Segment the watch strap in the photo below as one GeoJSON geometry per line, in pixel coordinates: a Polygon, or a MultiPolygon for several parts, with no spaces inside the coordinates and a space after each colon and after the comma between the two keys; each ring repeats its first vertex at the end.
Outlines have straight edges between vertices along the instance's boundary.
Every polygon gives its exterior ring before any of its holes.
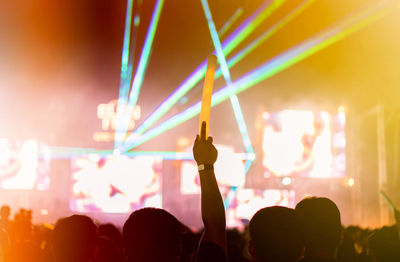
{"type": "Polygon", "coordinates": [[[198,166],[198,171],[213,170],[214,170],[214,166],[211,164],[201,164],[199,165],[198,166]]]}

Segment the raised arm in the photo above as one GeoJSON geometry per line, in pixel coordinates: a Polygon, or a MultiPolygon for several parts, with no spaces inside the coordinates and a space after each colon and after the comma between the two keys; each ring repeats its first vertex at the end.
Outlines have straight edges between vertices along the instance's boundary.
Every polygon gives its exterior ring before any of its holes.
{"type": "Polygon", "coordinates": [[[201,188],[201,208],[202,218],[204,225],[204,233],[201,239],[200,244],[207,242],[211,242],[217,245],[224,250],[226,255],[226,241],[225,228],[226,224],[225,217],[225,212],[223,202],[217,183],[213,166],[216,161],[218,153],[216,149],[212,143],[213,141],[211,137],[205,138],[206,123],[203,121],[201,129],[201,134],[196,137],[193,148],[194,158],[199,168],[199,172],[201,188]]]}

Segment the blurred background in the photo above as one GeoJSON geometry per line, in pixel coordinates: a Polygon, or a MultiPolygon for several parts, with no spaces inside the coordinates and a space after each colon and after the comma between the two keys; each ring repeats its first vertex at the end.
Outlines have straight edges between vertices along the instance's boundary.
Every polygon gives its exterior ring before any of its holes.
{"type": "Polygon", "coordinates": [[[292,207],[306,195],[329,196],[339,205],[345,225],[378,226],[392,222],[392,211],[379,192],[385,191],[396,205],[400,206],[399,143],[400,53],[400,6],[398,1],[358,0],[339,1],[319,0],[264,1],[218,0],[211,1],[147,0],[86,0],[28,1],[2,1],[0,19],[0,204],[10,204],[15,211],[20,207],[33,209],[35,221],[53,221],[61,216],[77,212],[88,213],[97,218],[117,223],[126,219],[128,212],[144,206],[162,206],[192,227],[200,226],[199,191],[195,165],[190,156],[192,142],[198,130],[199,116],[186,110],[201,99],[204,71],[195,82],[191,77],[222,42],[223,53],[216,53],[222,65],[228,61],[229,72],[215,78],[214,94],[233,82],[237,96],[229,95],[212,98],[217,103],[211,111],[210,132],[220,151],[217,174],[226,206],[229,226],[238,226],[262,206],[279,204],[292,207]],[[189,79],[193,83],[159,118],[149,121],[158,107],[189,79]],[[142,127],[143,132],[139,132],[133,140],[127,138],[142,127]],[[236,62],[232,62],[238,53],[244,55],[236,62]],[[213,20],[207,21],[207,7],[213,20]],[[156,130],[146,137],[146,132],[156,130]]]}

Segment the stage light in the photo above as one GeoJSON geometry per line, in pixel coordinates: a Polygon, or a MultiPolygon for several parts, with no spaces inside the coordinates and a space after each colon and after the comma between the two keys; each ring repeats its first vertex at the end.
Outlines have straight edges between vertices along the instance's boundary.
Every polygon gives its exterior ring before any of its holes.
{"type": "MultiPolygon", "coordinates": [[[[205,61],[197,67],[174,92],[159,105],[145,120],[128,139],[130,140],[133,138],[133,134],[137,135],[143,133],[147,130],[159,119],[190,90],[204,77],[206,70],[206,61],[205,61]]],[[[261,6],[233,32],[224,43],[230,46],[230,50],[224,50],[224,55],[228,55],[232,50],[244,40],[243,36],[249,34],[254,31],[257,26],[271,13],[270,5],[273,5],[271,1],[267,1],[261,6]]],[[[220,72],[216,77],[222,76],[220,72]]],[[[274,5],[274,6],[273,11],[277,7],[274,5]]]]}
{"type": "Polygon", "coordinates": [[[49,213],[47,209],[40,209],[40,214],[43,216],[47,216],[49,213]]]}
{"type": "MultiPolygon", "coordinates": [[[[165,0],[157,0],[153,12],[149,27],[146,35],[141,54],[140,59],[139,57],[138,67],[134,76],[132,87],[129,96],[128,102],[131,107],[135,107],[137,102],[141,86],[143,82],[144,76],[147,68],[148,62],[150,55],[155,34],[163,5],[165,0]]],[[[120,125],[117,129],[118,138],[116,138],[115,143],[115,147],[118,147],[118,143],[125,135],[127,130],[127,126],[124,122],[126,121],[120,121],[120,125]]]]}
{"type": "Polygon", "coordinates": [[[288,186],[292,183],[292,179],[289,177],[283,177],[281,181],[282,185],[287,186],[288,186]]]}
{"type": "MultiPolygon", "coordinates": [[[[337,25],[324,31],[281,54],[248,73],[232,83],[232,85],[220,89],[213,94],[212,107],[226,100],[233,94],[242,92],[266,79],[274,75],[301,61],[361,29],[382,17],[388,12],[391,6],[388,1],[362,11],[349,17],[337,25]]],[[[179,113],[165,121],[138,137],[128,137],[121,151],[127,151],[145,142],[154,137],[159,135],[181,123],[185,122],[196,115],[200,113],[201,102],[197,102],[184,111],[179,113]]]]}
{"type": "Polygon", "coordinates": [[[355,183],[355,182],[354,178],[348,178],[346,182],[347,182],[347,186],[349,187],[353,187],[355,183]]]}

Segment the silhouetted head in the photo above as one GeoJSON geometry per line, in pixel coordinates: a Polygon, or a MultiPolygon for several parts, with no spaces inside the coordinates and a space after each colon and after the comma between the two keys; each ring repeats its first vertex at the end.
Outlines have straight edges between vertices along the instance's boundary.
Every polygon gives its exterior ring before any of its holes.
{"type": "Polygon", "coordinates": [[[383,227],[382,229],[378,230],[372,234],[368,242],[368,248],[371,255],[375,261],[380,262],[396,262],[400,261],[400,243],[398,233],[396,227],[383,227]]]}
{"type": "Polygon", "coordinates": [[[75,215],[61,219],[56,223],[53,234],[53,250],[56,261],[76,261],[78,262],[89,261],[93,258],[96,248],[97,238],[98,240],[97,228],[91,218],[81,215],[75,215]]]}
{"type": "Polygon", "coordinates": [[[2,220],[8,220],[10,216],[11,210],[11,208],[7,205],[3,205],[1,208],[0,212],[0,216],[2,220]]]}
{"type": "Polygon", "coordinates": [[[98,240],[98,250],[94,259],[93,262],[124,262],[123,257],[119,249],[112,239],[102,236],[100,236],[98,240]]]}
{"type": "Polygon", "coordinates": [[[342,227],[341,226],[340,211],[334,202],[327,198],[321,197],[312,197],[301,200],[296,206],[295,209],[299,214],[304,224],[305,236],[306,256],[308,252],[333,252],[339,244],[340,240],[342,227]]]}
{"type": "Polygon", "coordinates": [[[244,252],[243,252],[247,244],[243,234],[237,229],[228,229],[226,231],[227,249],[228,261],[233,262],[238,262],[247,261],[244,256],[244,252]]]}
{"type": "Polygon", "coordinates": [[[98,231],[100,236],[104,236],[109,238],[109,239],[113,241],[120,251],[122,251],[123,242],[122,241],[122,234],[118,228],[114,225],[109,223],[107,224],[103,224],[99,226],[98,227],[98,231]]]}
{"type": "Polygon", "coordinates": [[[123,229],[123,238],[126,255],[129,261],[145,261],[149,262],[154,261],[177,261],[181,248],[181,235],[180,222],[172,215],[163,209],[153,208],[144,208],[133,212],[125,223],[123,229]]]}
{"type": "Polygon", "coordinates": [[[261,209],[254,215],[250,221],[249,225],[250,241],[249,249],[254,261],[294,262],[298,260],[302,253],[303,245],[302,226],[298,214],[292,209],[279,206],[274,206],[261,209]]]}

